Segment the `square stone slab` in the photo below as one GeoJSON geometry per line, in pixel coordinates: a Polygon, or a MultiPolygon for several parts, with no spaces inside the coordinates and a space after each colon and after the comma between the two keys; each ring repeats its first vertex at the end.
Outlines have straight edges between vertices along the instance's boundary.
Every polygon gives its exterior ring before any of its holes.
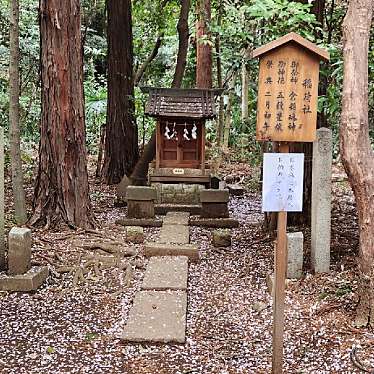
{"type": "Polygon", "coordinates": [[[166,225],[187,225],[188,227],[189,221],[189,216],[190,216],[189,212],[168,212],[164,218],[163,220],[163,224],[166,225]]]}
{"type": "Polygon", "coordinates": [[[175,257],[169,256],[164,257],[152,257],[149,262],[145,273],[142,285],[142,289],[149,290],[187,290],[188,266],[188,258],[185,256],[179,256],[175,257]]]}
{"type": "Polygon", "coordinates": [[[135,296],[133,307],[130,311],[128,321],[123,333],[120,338],[127,341],[136,342],[159,342],[166,343],[170,342],[185,343],[187,300],[187,295],[185,291],[140,291],[135,296]]]}
{"type": "Polygon", "coordinates": [[[44,266],[33,266],[27,273],[18,275],[11,276],[1,275],[0,278],[0,291],[12,291],[25,292],[34,291],[38,289],[44,282],[47,278],[49,274],[48,267],[44,266]]]}
{"type": "Polygon", "coordinates": [[[192,261],[199,261],[199,249],[197,245],[193,244],[188,244],[180,245],[182,244],[160,243],[147,243],[145,246],[145,254],[147,257],[160,256],[186,256],[192,261]]]}
{"type": "Polygon", "coordinates": [[[161,243],[171,243],[184,244],[188,244],[190,240],[189,228],[188,226],[180,225],[166,225],[164,224],[161,229],[161,230],[158,242],[161,243]]]}

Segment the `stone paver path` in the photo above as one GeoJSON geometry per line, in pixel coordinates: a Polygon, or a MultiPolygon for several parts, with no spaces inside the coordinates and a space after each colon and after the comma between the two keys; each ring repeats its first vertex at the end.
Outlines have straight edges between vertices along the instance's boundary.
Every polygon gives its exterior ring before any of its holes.
{"type": "Polygon", "coordinates": [[[147,341],[148,342],[161,342],[166,343],[171,342],[184,343],[185,339],[186,321],[187,295],[185,291],[140,291],[135,295],[134,304],[130,312],[129,319],[121,339],[128,341],[139,342],[147,341]]]}
{"type": "Polygon", "coordinates": [[[175,257],[167,256],[165,257],[152,257],[149,262],[145,273],[142,285],[142,289],[147,290],[187,290],[188,266],[188,258],[184,256],[175,257]]]}
{"type": "Polygon", "coordinates": [[[170,342],[185,343],[187,301],[188,258],[195,260],[199,258],[197,246],[189,244],[190,236],[188,224],[189,220],[189,213],[181,212],[169,212],[164,219],[158,242],[154,243],[148,243],[145,247],[145,252],[148,257],[152,257],[149,262],[144,278],[142,286],[143,291],[139,291],[135,296],[134,304],[130,312],[127,324],[121,339],[129,341],[140,342],[144,341],[153,342],[170,342]]]}

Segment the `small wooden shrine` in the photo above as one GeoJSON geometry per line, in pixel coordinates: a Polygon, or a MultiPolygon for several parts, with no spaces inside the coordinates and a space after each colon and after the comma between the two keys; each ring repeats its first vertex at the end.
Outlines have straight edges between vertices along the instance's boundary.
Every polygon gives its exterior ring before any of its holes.
{"type": "Polygon", "coordinates": [[[141,91],[149,93],[145,114],[156,118],[156,159],[155,169],[150,178],[150,182],[181,182],[210,184],[210,174],[205,165],[205,121],[216,117],[215,96],[219,95],[222,90],[158,88],[143,87],[141,91]]]}

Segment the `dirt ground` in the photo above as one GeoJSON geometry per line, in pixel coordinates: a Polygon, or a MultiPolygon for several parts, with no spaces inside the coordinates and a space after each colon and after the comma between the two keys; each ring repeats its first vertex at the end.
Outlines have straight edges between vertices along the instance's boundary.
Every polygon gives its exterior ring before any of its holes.
{"type": "MultiPolygon", "coordinates": [[[[117,338],[126,322],[135,292],[139,289],[147,261],[143,255],[143,245],[122,244],[120,249],[124,253],[136,249],[137,255],[120,257],[111,265],[87,266],[96,251],[101,256],[108,253],[92,249],[89,244],[99,240],[121,243],[125,240],[124,229],[113,222],[125,215],[125,208],[114,208],[114,189],[91,180],[91,196],[99,227],[97,232],[73,231],[63,226],[54,231],[33,230],[33,264],[48,264],[51,274],[47,283],[33,294],[0,292],[0,373],[5,374],[59,373],[198,374],[271,373],[272,302],[266,286],[266,275],[273,270],[273,242],[262,229],[260,193],[248,192],[242,197],[232,197],[230,203],[230,213],[240,221],[240,228],[232,230],[233,240],[231,248],[219,251],[211,246],[211,229],[191,228],[191,242],[200,244],[201,262],[189,266],[187,329],[187,342],[183,345],[164,344],[156,345],[123,343],[117,338]],[[86,266],[83,283],[78,271],[86,266]]],[[[358,358],[367,369],[374,368],[374,331],[353,328],[354,311],[358,301],[356,259],[358,248],[357,220],[353,196],[344,178],[335,173],[332,230],[332,261],[330,274],[313,275],[309,268],[309,228],[302,229],[306,238],[305,249],[304,277],[296,281],[291,281],[286,292],[285,373],[364,373],[353,364],[350,355],[355,346],[358,358]]],[[[242,183],[250,185],[248,176],[254,173],[248,165],[229,165],[224,172],[229,176],[243,176],[242,183]]],[[[7,229],[11,227],[12,207],[10,184],[7,180],[7,229]]],[[[160,229],[146,229],[146,240],[154,240],[160,229]]],[[[32,197],[32,184],[27,191],[29,202],[32,197]]]]}

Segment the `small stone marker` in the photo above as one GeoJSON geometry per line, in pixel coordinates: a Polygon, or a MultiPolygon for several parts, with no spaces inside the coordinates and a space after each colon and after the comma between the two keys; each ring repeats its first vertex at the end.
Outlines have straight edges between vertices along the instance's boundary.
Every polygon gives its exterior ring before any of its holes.
{"type": "Polygon", "coordinates": [[[241,186],[237,184],[228,184],[227,187],[229,191],[230,194],[234,196],[242,196],[244,193],[244,188],[241,186]]]}
{"type": "Polygon", "coordinates": [[[329,272],[330,262],[331,219],[331,184],[332,162],[332,134],[330,129],[324,128],[317,129],[317,140],[313,143],[312,190],[312,206],[311,229],[311,253],[312,267],[316,273],[329,272]]]}
{"type": "MultiPolygon", "coordinates": [[[[274,274],[267,274],[266,277],[266,281],[267,289],[268,291],[271,296],[274,296],[274,274]]],[[[289,284],[291,280],[287,279],[285,281],[285,286],[286,290],[289,284]]]]}
{"type": "Polygon", "coordinates": [[[212,240],[213,246],[216,247],[227,247],[231,245],[231,233],[229,229],[224,230],[220,229],[222,230],[217,230],[213,231],[212,240]]]}
{"type": "Polygon", "coordinates": [[[134,303],[129,315],[128,321],[123,333],[120,338],[127,341],[138,342],[159,342],[166,343],[170,342],[185,343],[187,299],[187,295],[185,291],[140,291],[135,296],[134,303]]]}
{"type": "Polygon", "coordinates": [[[126,196],[128,207],[128,214],[127,212],[129,218],[154,218],[155,214],[154,207],[154,200],[156,200],[157,196],[156,190],[154,188],[141,186],[128,186],[126,192],[126,196]]]}
{"type": "Polygon", "coordinates": [[[126,229],[126,239],[129,243],[130,242],[137,244],[140,244],[144,242],[144,232],[143,227],[137,226],[127,226],[126,229]]]}
{"type": "Polygon", "coordinates": [[[149,262],[146,270],[141,288],[145,290],[187,290],[188,266],[188,258],[185,256],[169,257],[152,257],[149,262]]]}
{"type": "Polygon", "coordinates": [[[190,216],[189,212],[168,212],[163,220],[163,224],[166,225],[183,225],[188,226],[189,222],[189,216],[190,216]]]}
{"type": "Polygon", "coordinates": [[[31,229],[25,228],[13,227],[9,233],[8,246],[8,274],[13,275],[24,274],[30,269],[31,265],[31,229]]]}
{"type": "Polygon", "coordinates": [[[197,245],[193,244],[186,244],[180,245],[182,244],[160,243],[154,243],[152,242],[145,245],[145,257],[162,256],[186,256],[192,261],[199,261],[199,249],[197,245]]]}
{"type": "Polygon", "coordinates": [[[190,240],[189,226],[179,225],[163,225],[161,229],[161,230],[158,242],[161,243],[169,243],[188,244],[190,240]]]}
{"type": "Polygon", "coordinates": [[[287,278],[292,279],[301,279],[303,272],[302,273],[303,264],[303,244],[304,238],[302,232],[296,232],[294,233],[287,233],[287,241],[288,257],[287,278]]]}
{"type": "Polygon", "coordinates": [[[225,190],[205,189],[200,192],[200,200],[202,205],[201,210],[201,217],[206,218],[225,218],[229,217],[228,205],[229,197],[229,191],[225,190]]]}
{"type": "Polygon", "coordinates": [[[49,274],[48,267],[44,266],[39,267],[34,265],[30,270],[23,274],[13,275],[15,276],[0,275],[0,291],[9,291],[28,292],[37,290],[44,282],[47,278],[49,274]]]}

